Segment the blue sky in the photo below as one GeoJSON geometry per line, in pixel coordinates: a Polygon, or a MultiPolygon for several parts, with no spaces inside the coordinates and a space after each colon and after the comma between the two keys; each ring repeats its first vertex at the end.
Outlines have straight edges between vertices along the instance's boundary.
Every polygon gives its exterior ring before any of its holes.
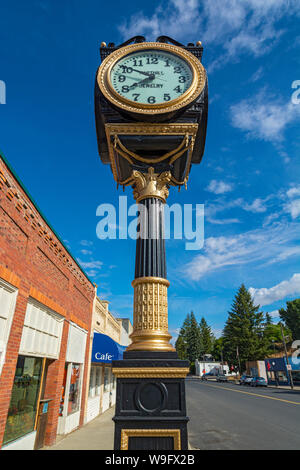
{"type": "MultiPolygon", "coordinates": [[[[132,316],[135,241],[131,240],[99,240],[96,235],[96,209],[100,203],[111,203],[117,206],[119,196],[109,167],[102,164],[98,156],[93,112],[93,91],[95,74],[100,62],[99,47],[102,41],[119,43],[138,33],[151,40],[164,33],[184,43],[202,41],[204,48],[203,63],[208,72],[210,102],[207,140],[204,158],[201,165],[193,167],[187,191],[170,190],[169,203],[205,204],[205,243],[201,251],[185,251],[185,241],[167,240],[168,279],[172,282],[169,291],[169,330],[175,336],[187,313],[192,309],[198,319],[204,316],[218,336],[221,332],[236,291],[243,281],[265,313],[270,311],[276,320],[276,310],[300,294],[299,237],[300,191],[299,168],[300,138],[300,104],[294,103],[292,83],[300,79],[300,4],[298,0],[176,0],[141,2],[133,1],[108,3],[100,1],[14,0],[0,5],[0,79],[6,83],[6,105],[0,104],[0,148],[47,218],[93,281],[99,285],[98,294],[109,301],[111,311],[119,316],[132,316]]],[[[128,203],[133,203],[131,189],[127,187],[128,203]]]]}

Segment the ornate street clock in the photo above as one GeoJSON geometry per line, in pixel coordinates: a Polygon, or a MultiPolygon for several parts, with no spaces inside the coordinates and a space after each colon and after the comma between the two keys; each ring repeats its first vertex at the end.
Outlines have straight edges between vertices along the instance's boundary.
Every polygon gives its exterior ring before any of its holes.
{"type": "Polygon", "coordinates": [[[101,92],[108,102],[121,113],[139,121],[146,121],[159,122],[167,120],[183,111],[199,98],[205,87],[206,81],[206,74],[203,65],[193,54],[186,50],[170,44],[155,42],[132,44],[114,51],[102,63],[97,74],[97,82],[101,92]]]}
{"type": "Polygon", "coordinates": [[[137,36],[118,46],[102,43],[100,50],[102,62],[96,74],[95,93],[95,112],[98,147],[102,162],[110,165],[117,186],[133,186],[133,196],[138,204],[140,235],[136,242],[135,274],[132,283],[134,295],[132,342],[127,348],[121,361],[113,361],[113,373],[117,379],[117,397],[115,417],[115,449],[128,450],[186,450],[188,445],[184,379],[189,371],[188,362],[179,359],[174,348],[170,343],[171,336],[168,331],[168,313],[167,290],[169,286],[166,269],[164,226],[164,208],[171,185],[180,188],[187,185],[191,167],[201,161],[204,150],[207,120],[208,92],[206,73],[201,61],[203,49],[200,42],[185,46],[165,36],[158,37],[156,42],[146,42],[144,37],[137,36]]]}

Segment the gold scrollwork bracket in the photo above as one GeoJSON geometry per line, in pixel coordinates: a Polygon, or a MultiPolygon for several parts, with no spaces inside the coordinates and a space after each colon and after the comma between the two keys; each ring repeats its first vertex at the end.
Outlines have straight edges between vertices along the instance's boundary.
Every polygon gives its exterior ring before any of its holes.
{"type": "Polygon", "coordinates": [[[121,157],[128,161],[129,164],[133,165],[135,161],[146,163],[150,165],[154,165],[163,161],[168,160],[169,164],[172,164],[186,152],[188,152],[188,159],[185,173],[183,181],[179,181],[170,174],[169,186],[178,186],[187,185],[190,168],[193,149],[198,128],[198,124],[182,123],[160,124],[137,123],[131,124],[126,123],[112,124],[110,123],[105,125],[107,140],[109,148],[109,154],[113,175],[116,182],[124,187],[128,185],[134,185],[136,174],[132,175],[125,180],[121,180],[118,169],[118,158],[121,157]],[[182,141],[177,147],[159,157],[153,158],[145,158],[130,150],[123,144],[120,137],[128,135],[162,136],[169,135],[182,136],[182,141]]]}

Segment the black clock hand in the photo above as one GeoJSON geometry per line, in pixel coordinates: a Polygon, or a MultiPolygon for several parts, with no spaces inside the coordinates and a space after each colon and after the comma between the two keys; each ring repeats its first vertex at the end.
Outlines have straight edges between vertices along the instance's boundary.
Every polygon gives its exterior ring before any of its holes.
{"type": "Polygon", "coordinates": [[[144,75],[150,76],[153,75],[151,72],[143,72],[133,68],[129,67],[127,67],[132,69],[132,70],[144,75]]]}
{"type": "Polygon", "coordinates": [[[144,79],[138,82],[136,82],[129,87],[130,88],[132,88],[138,85],[145,83],[150,80],[153,80],[155,77],[154,73],[153,75],[151,75],[144,79]]]}

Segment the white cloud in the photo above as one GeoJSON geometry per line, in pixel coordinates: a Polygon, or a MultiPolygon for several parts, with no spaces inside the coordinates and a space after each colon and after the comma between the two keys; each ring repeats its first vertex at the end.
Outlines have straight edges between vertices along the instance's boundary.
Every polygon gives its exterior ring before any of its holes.
{"type": "Polygon", "coordinates": [[[234,224],[242,222],[240,220],[236,218],[222,219],[216,219],[208,217],[207,216],[207,221],[212,224],[221,225],[234,224]]]}
{"type": "Polygon", "coordinates": [[[269,305],[278,300],[282,300],[288,296],[291,296],[300,294],[300,273],[296,273],[288,280],[282,281],[282,282],[270,288],[261,288],[257,289],[252,287],[248,290],[253,298],[255,304],[259,304],[260,306],[269,305]]]}
{"type": "Polygon", "coordinates": [[[294,186],[287,191],[287,193],[286,193],[289,198],[293,198],[295,196],[300,196],[300,185],[296,186],[294,186]]]}
{"type": "Polygon", "coordinates": [[[245,203],[243,207],[243,209],[250,212],[257,213],[265,212],[267,209],[266,205],[264,205],[264,203],[265,201],[259,198],[257,198],[250,204],[245,203]]]}
{"type": "Polygon", "coordinates": [[[284,260],[298,252],[298,248],[297,244],[299,228],[298,224],[292,223],[288,224],[282,223],[278,223],[264,228],[253,230],[232,236],[211,237],[205,240],[204,247],[204,254],[198,254],[188,263],[183,268],[183,275],[192,280],[196,281],[200,279],[205,275],[218,270],[234,266],[243,265],[254,263],[270,264],[276,261],[284,260]]]}
{"type": "Polygon", "coordinates": [[[233,185],[229,183],[227,183],[223,181],[212,180],[207,187],[206,190],[215,194],[222,194],[226,192],[232,191],[233,187],[233,185]]]}
{"type": "Polygon", "coordinates": [[[300,106],[295,105],[291,101],[285,102],[266,94],[265,90],[261,90],[257,95],[231,106],[230,110],[231,118],[231,122],[234,127],[246,132],[249,137],[262,140],[274,142],[279,142],[283,140],[284,132],[288,125],[295,120],[300,118],[300,106]]]}
{"type": "Polygon", "coordinates": [[[92,261],[84,262],[77,258],[77,260],[84,270],[86,270],[88,275],[92,277],[95,277],[97,274],[98,276],[98,271],[102,269],[103,263],[104,262],[98,261],[92,261]]]}
{"type": "Polygon", "coordinates": [[[80,243],[82,246],[92,246],[93,244],[93,242],[88,240],[81,240],[80,243]]]}
{"type": "Polygon", "coordinates": [[[141,10],[134,14],[118,28],[125,40],[137,34],[144,34],[148,40],[155,40],[158,35],[168,35],[180,41],[188,39],[195,41],[200,39],[204,44],[212,44],[220,47],[220,54],[210,66],[210,70],[221,66],[230,60],[235,60],[242,54],[248,54],[256,57],[264,55],[274,47],[285,30],[279,28],[278,23],[282,18],[298,14],[300,9],[298,0],[269,0],[265,1],[259,0],[205,0],[201,1],[195,0],[168,0],[157,5],[153,13],[147,16],[141,10]]]}
{"type": "Polygon", "coordinates": [[[259,67],[254,74],[250,77],[249,81],[251,82],[255,82],[259,80],[263,75],[264,71],[263,67],[259,67]]]}
{"type": "Polygon", "coordinates": [[[273,310],[275,311],[268,312],[271,317],[274,318],[279,318],[279,311],[277,310],[273,310]]]}
{"type": "Polygon", "coordinates": [[[289,212],[292,218],[292,219],[296,219],[300,214],[300,199],[297,199],[290,202],[285,205],[285,209],[289,212]]]}
{"type": "Polygon", "coordinates": [[[80,252],[84,255],[91,255],[92,253],[92,251],[84,249],[80,250],[80,252]]]}

